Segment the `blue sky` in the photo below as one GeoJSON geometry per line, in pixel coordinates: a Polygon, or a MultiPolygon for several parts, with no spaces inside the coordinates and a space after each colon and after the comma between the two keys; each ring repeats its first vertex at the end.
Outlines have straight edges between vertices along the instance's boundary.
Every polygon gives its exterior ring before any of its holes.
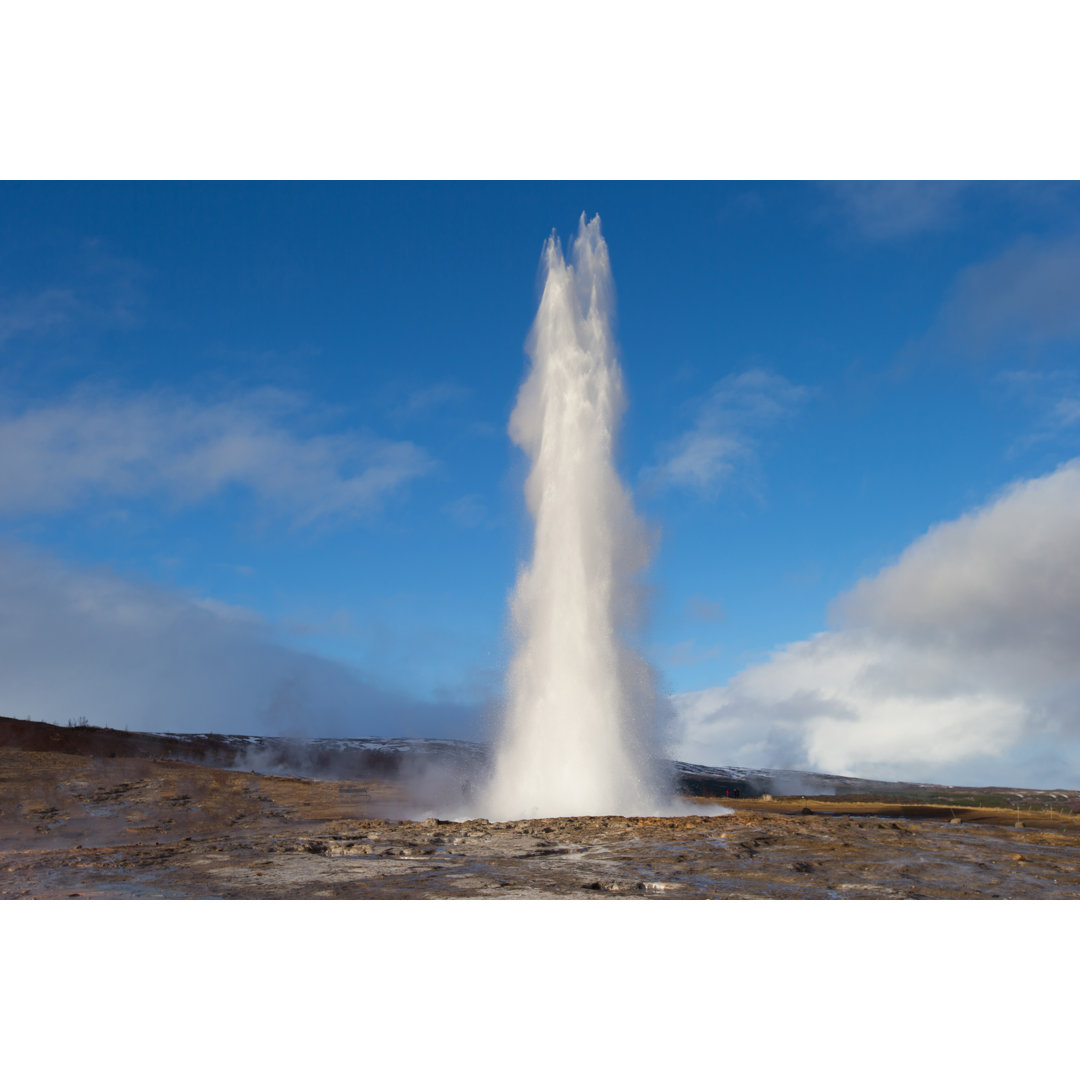
{"type": "Polygon", "coordinates": [[[552,228],[567,239],[583,211],[601,214],[617,289],[617,331],[629,400],[618,467],[660,540],[648,577],[652,609],[639,641],[677,705],[671,745],[683,757],[974,782],[1076,783],[1078,718],[1064,706],[1080,651],[1078,624],[1053,606],[1074,587],[1075,487],[1068,463],[1080,454],[1080,186],[1030,183],[733,183],[349,184],[0,184],[0,521],[3,532],[0,713],[158,729],[303,730],[310,734],[478,734],[496,710],[507,653],[506,601],[530,538],[521,495],[525,463],[506,435],[538,294],[539,253],[552,228]],[[932,609],[943,588],[979,562],[995,536],[987,577],[957,602],[979,634],[1014,611],[979,607],[1014,569],[1057,575],[1049,591],[1017,576],[1017,596],[1047,598],[1030,619],[1054,638],[1035,658],[1003,643],[1017,670],[984,683],[994,701],[973,697],[981,647],[932,609]],[[904,689],[910,709],[835,680],[835,657],[865,656],[858,670],[912,670],[911,656],[945,655],[914,624],[944,631],[964,687],[904,689]],[[920,619],[898,613],[888,568],[923,567],[903,597],[927,596],[920,619]],[[929,543],[955,561],[940,566],[924,554],[928,529],[975,519],[970,539],[929,543]],[[1023,517],[1024,529],[995,528],[1001,498],[1023,517]],[[802,707],[821,687],[835,711],[802,707]],[[1027,532],[1046,542],[1021,557],[1027,532]]]}

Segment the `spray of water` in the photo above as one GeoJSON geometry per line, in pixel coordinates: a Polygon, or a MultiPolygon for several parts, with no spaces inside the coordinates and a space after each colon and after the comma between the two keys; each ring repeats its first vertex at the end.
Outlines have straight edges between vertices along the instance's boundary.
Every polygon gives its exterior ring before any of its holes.
{"type": "Polygon", "coordinates": [[[511,621],[518,647],[509,672],[507,711],[482,809],[493,819],[602,814],[640,815],[663,812],[669,802],[653,739],[658,698],[651,669],[624,641],[623,632],[634,620],[638,590],[634,582],[651,555],[648,537],[614,468],[615,440],[626,401],[612,333],[613,289],[608,253],[598,216],[587,222],[583,214],[569,266],[554,235],[542,254],[546,278],[528,348],[533,361],[510,421],[510,435],[532,460],[525,496],[535,527],[532,561],[520,571],[511,603],[511,621]]]}

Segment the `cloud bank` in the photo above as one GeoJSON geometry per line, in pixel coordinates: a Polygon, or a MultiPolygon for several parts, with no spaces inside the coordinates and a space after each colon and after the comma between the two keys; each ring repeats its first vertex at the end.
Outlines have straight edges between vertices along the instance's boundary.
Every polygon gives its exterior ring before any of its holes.
{"type": "Polygon", "coordinates": [[[768,661],[740,673],[725,686],[675,697],[680,733],[676,756],[692,761],[809,769],[890,779],[1080,787],[1080,460],[1073,460],[1046,476],[1013,485],[981,509],[933,528],[906,549],[894,564],[860,583],[834,605],[837,628],[779,649],[768,661]]]}
{"type": "Polygon", "coordinates": [[[334,736],[395,735],[469,737],[478,709],[452,702],[429,703],[372,683],[345,665],[276,643],[271,625],[253,612],[146,584],[134,584],[108,572],[78,569],[21,549],[0,546],[0,714],[61,723],[84,715],[94,724],[137,730],[334,736]]]}

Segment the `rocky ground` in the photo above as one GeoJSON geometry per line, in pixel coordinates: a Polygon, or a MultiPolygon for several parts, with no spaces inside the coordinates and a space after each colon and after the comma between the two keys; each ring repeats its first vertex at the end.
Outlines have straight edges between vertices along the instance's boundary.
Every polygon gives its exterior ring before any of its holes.
{"type": "Polygon", "coordinates": [[[399,779],[331,780],[263,775],[174,760],[61,752],[0,746],[0,898],[360,898],[381,899],[483,897],[658,899],[691,898],[1075,898],[1080,896],[1080,819],[1070,811],[859,802],[853,797],[693,800],[687,816],[672,818],[566,818],[503,823],[405,819],[413,793],[399,779]],[[723,804],[734,812],[712,817],[723,804]]]}

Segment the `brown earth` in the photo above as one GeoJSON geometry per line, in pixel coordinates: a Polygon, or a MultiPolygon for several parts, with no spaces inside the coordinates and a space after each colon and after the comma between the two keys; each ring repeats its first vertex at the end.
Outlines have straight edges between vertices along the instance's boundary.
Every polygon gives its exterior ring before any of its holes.
{"type": "Polygon", "coordinates": [[[0,747],[0,898],[451,898],[455,897],[610,898],[1072,898],[1080,897],[1080,819],[1068,812],[963,808],[822,798],[729,801],[733,814],[712,816],[724,801],[699,799],[689,804],[703,814],[678,818],[565,818],[514,822],[407,820],[409,791],[389,780],[340,781],[258,775],[179,761],[0,747]]]}

